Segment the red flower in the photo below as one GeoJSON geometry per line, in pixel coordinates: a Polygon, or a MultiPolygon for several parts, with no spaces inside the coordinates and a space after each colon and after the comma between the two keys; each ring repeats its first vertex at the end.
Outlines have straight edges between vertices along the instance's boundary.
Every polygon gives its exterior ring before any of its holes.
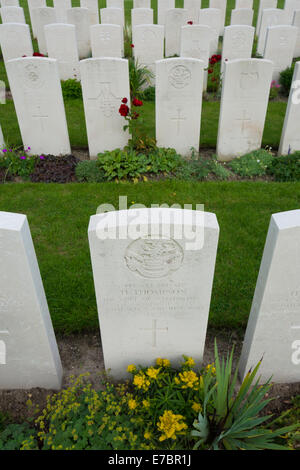
{"type": "Polygon", "coordinates": [[[143,102],[142,101],[137,99],[138,98],[134,98],[132,102],[133,105],[137,107],[143,106],[143,102]]]}
{"type": "Polygon", "coordinates": [[[121,116],[126,117],[128,115],[129,111],[129,107],[125,104],[121,104],[120,109],[119,107],[119,112],[121,116]]]}
{"type": "Polygon", "coordinates": [[[127,104],[128,100],[127,98],[123,98],[122,101],[122,103],[127,104]]]}
{"type": "Polygon", "coordinates": [[[216,59],[212,57],[210,60],[210,64],[213,65],[218,61],[216,59]]]}
{"type": "Polygon", "coordinates": [[[34,52],[33,55],[35,57],[46,57],[42,54],[37,52],[34,52]]]}
{"type": "Polygon", "coordinates": [[[193,21],[188,21],[187,24],[189,25],[193,25],[193,21]]]}
{"type": "Polygon", "coordinates": [[[137,112],[134,112],[132,118],[133,119],[135,120],[138,119],[139,115],[137,112]]]}
{"type": "Polygon", "coordinates": [[[212,74],[213,73],[213,69],[209,68],[211,69],[208,69],[208,74],[212,74]]]}
{"type": "Polygon", "coordinates": [[[213,81],[216,81],[216,78],[214,77],[213,76],[211,80],[213,81]]]}
{"type": "Polygon", "coordinates": [[[219,62],[221,59],[221,55],[217,55],[216,58],[219,62]]]}
{"type": "Polygon", "coordinates": [[[134,48],[134,44],[131,44],[130,47],[133,48],[134,48]]]}

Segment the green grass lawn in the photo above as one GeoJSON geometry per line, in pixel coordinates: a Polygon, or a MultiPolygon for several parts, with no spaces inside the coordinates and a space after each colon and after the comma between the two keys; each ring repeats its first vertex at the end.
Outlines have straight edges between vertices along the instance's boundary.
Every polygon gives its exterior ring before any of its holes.
{"type": "Polygon", "coordinates": [[[153,204],[204,204],[205,210],[216,213],[220,227],[220,236],[209,322],[209,327],[241,329],[245,328],[250,309],[270,218],[272,213],[289,210],[298,209],[300,202],[300,183],[232,182],[228,183],[218,182],[194,183],[170,181],[133,184],[127,183],[118,185],[114,183],[92,184],[8,184],[0,186],[0,210],[27,214],[33,238],[53,322],[56,332],[80,332],[86,330],[96,330],[98,326],[97,314],[87,235],[89,218],[101,203],[109,203],[118,208],[118,195],[127,195],[129,205],[133,202],[144,204],[149,207],[153,204]]]}

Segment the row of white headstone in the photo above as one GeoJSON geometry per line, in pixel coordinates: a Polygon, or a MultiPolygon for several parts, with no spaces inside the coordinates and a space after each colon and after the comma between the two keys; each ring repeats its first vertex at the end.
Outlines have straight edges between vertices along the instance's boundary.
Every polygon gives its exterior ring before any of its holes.
{"type": "MultiPolygon", "coordinates": [[[[134,209],[98,214],[91,217],[88,232],[105,367],[115,379],[124,379],[128,364],[150,365],[158,356],[170,359],[173,366],[177,366],[183,354],[192,356],[198,364],[202,364],[219,234],[219,227],[215,214],[183,209],[151,209],[134,209]],[[191,250],[193,242],[192,235],[198,239],[191,250]]],[[[0,389],[25,389],[35,387],[59,389],[62,382],[63,370],[26,215],[0,212],[0,389]]],[[[241,355],[239,369],[241,378],[262,359],[259,374],[263,383],[271,377],[273,382],[284,383],[300,382],[300,293],[299,288],[300,266],[300,210],[272,214],[241,355]]]]}
{"type": "MultiPolygon", "coordinates": [[[[7,61],[6,67],[24,147],[31,147],[30,153],[34,155],[44,154],[65,155],[71,152],[58,68],[56,59],[26,57],[7,61]]],[[[218,159],[225,161],[260,148],[265,121],[273,69],[272,61],[261,59],[236,59],[224,63],[224,77],[223,81],[217,147],[218,159]]],[[[156,138],[158,147],[175,148],[178,153],[188,157],[192,148],[198,150],[200,138],[204,62],[198,59],[182,58],[172,58],[156,61],[156,138]]],[[[116,58],[96,58],[80,61],[80,69],[86,125],[90,157],[95,159],[99,153],[125,147],[128,141],[129,134],[123,130],[124,119],[118,112],[122,99],[127,98],[130,105],[128,60],[116,58]]],[[[299,133],[295,131],[300,118],[299,100],[294,98],[297,91],[292,88],[289,99],[279,150],[279,154],[286,154],[300,149],[299,133]]],[[[293,81],[300,81],[300,62],[296,62],[293,81]]]]}

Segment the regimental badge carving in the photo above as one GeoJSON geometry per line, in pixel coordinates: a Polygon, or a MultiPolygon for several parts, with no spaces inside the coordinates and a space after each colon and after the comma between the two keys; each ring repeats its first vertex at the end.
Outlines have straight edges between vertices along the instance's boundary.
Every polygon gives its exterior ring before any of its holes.
{"type": "Polygon", "coordinates": [[[125,259],[127,266],[131,271],[136,272],[144,278],[161,278],[180,268],[184,257],[183,250],[179,244],[173,239],[161,239],[141,238],[134,241],[126,248],[125,259]]]}
{"type": "Polygon", "coordinates": [[[189,85],[191,81],[191,73],[189,69],[185,66],[181,65],[179,65],[172,68],[169,75],[169,83],[174,87],[178,89],[182,89],[189,85]]]}
{"type": "Polygon", "coordinates": [[[232,37],[232,43],[233,47],[237,49],[241,49],[245,46],[246,40],[246,36],[244,32],[240,31],[238,32],[236,32],[232,37]]]}
{"type": "Polygon", "coordinates": [[[250,91],[256,86],[259,79],[259,74],[256,72],[252,72],[246,73],[248,72],[242,72],[240,76],[240,87],[242,90],[246,90],[250,91]]]}
{"type": "MultiPolygon", "coordinates": [[[[40,73],[39,68],[39,67],[31,63],[31,64],[26,65],[24,69],[24,80],[27,86],[34,89],[41,88],[44,84],[44,80],[40,73]]],[[[23,75],[22,73],[21,76],[23,75]]]]}

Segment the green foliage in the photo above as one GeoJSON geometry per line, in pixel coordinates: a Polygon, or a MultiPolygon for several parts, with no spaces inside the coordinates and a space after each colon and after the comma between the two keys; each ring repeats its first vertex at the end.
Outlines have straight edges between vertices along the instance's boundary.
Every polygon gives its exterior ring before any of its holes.
{"type": "Polygon", "coordinates": [[[300,181],[300,152],[296,152],[285,156],[280,156],[276,157],[272,160],[267,170],[267,173],[272,176],[273,176],[276,181],[300,181]]]}
{"type": "Polygon", "coordinates": [[[8,175],[13,176],[19,176],[25,180],[29,178],[33,171],[35,166],[37,156],[28,156],[26,151],[30,150],[29,148],[25,150],[15,149],[8,149],[10,148],[0,151],[0,168],[6,169],[4,176],[4,182],[8,175]]]}
{"type": "Polygon", "coordinates": [[[297,425],[297,428],[288,432],[285,436],[287,446],[291,449],[296,450],[300,450],[300,395],[298,395],[292,399],[292,407],[282,413],[279,418],[273,421],[272,425],[272,429],[277,430],[279,427],[293,425],[297,425]]]}
{"type": "Polygon", "coordinates": [[[131,98],[137,97],[138,98],[142,98],[143,90],[151,85],[151,81],[154,76],[151,70],[150,70],[145,66],[139,64],[138,61],[133,58],[129,58],[129,72],[130,88],[131,98]]]}
{"type": "Polygon", "coordinates": [[[281,86],[281,93],[285,96],[289,96],[289,94],[292,82],[293,75],[294,71],[295,63],[293,63],[292,66],[287,68],[281,72],[280,73],[279,83],[281,86]]]}
{"type": "Polygon", "coordinates": [[[146,101],[149,101],[154,102],[155,100],[155,87],[153,86],[149,86],[143,91],[142,95],[142,99],[146,101]]]}
{"type": "Polygon", "coordinates": [[[127,58],[132,58],[132,30],[131,25],[127,23],[124,28],[124,57],[127,58]]]}
{"type": "Polygon", "coordinates": [[[168,149],[158,148],[154,149],[148,154],[141,154],[132,149],[128,148],[123,150],[117,149],[111,152],[108,151],[98,155],[98,165],[105,175],[105,177],[108,181],[115,180],[132,180],[136,183],[142,176],[145,182],[147,179],[146,174],[158,174],[160,173],[169,174],[173,172],[183,164],[182,158],[178,155],[174,149],[168,149]]]}
{"type": "Polygon", "coordinates": [[[82,90],[80,81],[79,81],[75,79],[69,79],[65,81],[61,81],[63,97],[65,100],[69,99],[73,99],[82,98],[82,90]]]}
{"type": "MultiPolygon", "coordinates": [[[[20,424],[8,424],[5,429],[1,433],[1,427],[0,430],[0,450],[18,450],[21,448],[22,444],[25,440],[32,440],[36,438],[36,433],[35,429],[31,427],[28,423],[22,423],[20,424]]],[[[35,440],[35,448],[37,448],[37,444],[35,440]]]]}
{"type": "Polygon", "coordinates": [[[240,176],[246,178],[251,178],[257,176],[261,176],[265,175],[268,167],[271,163],[274,158],[272,154],[269,150],[260,149],[252,152],[243,156],[235,158],[227,164],[231,171],[240,176]]]}
{"type": "Polygon", "coordinates": [[[86,160],[79,162],[76,166],[75,171],[77,179],[80,182],[98,183],[101,182],[105,181],[105,176],[103,172],[100,168],[98,164],[97,160],[86,160]]]}
{"type": "Polygon", "coordinates": [[[176,176],[181,179],[186,180],[200,181],[205,180],[211,178],[216,178],[222,180],[227,180],[231,176],[231,172],[223,165],[217,161],[216,156],[212,158],[206,158],[199,155],[197,156],[193,151],[191,159],[185,161],[185,163],[180,167],[176,173],[176,176]]]}
{"type": "Polygon", "coordinates": [[[198,438],[194,448],[207,448],[215,450],[221,449],[232,450],[249,450],[276,449],[287,450],[285,446],[276,442],[276,438],[282,437],[288,432],[293,431],[298,425],[280,428],[276,430],[261,426],[271,417],[259,415],[271,399],[263,399],[271,388],[270,381],[263,385],[259,385],[259,381],[256,377],[260,362],[252,371],[248,371],[236,395],[235,390],[237,382],[238,367],[233,374],[232,368],[233,356],[233,350],[226,360],[220,361],[216,343],[215,344],[215,364],[216,374],[215,378],[208,374],[203,377],[204,385],[204,393],[203,412],[199,412],[198,420],[193,423],[196,430],[190,432],[192,436],[198,438]]]}

